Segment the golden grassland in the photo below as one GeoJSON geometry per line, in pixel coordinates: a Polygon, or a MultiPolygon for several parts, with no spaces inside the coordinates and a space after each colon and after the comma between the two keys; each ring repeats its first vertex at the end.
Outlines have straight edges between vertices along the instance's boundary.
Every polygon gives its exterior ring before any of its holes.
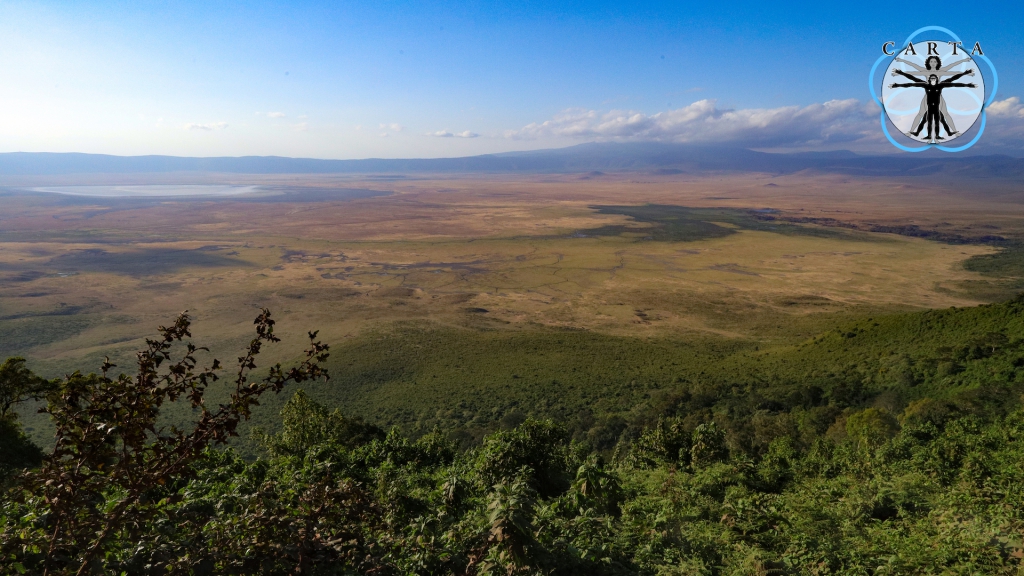
{"type": "MultiPolygon", "coordinates": [[[[0,356],[26,355],[32,368],[47,376],[98,368],[106,355],[127,371],[146,338],[184,309],[193,314],[196,340],[230,362],[251,336],[251,322],[262,306],[272,310],[285,344],[270,349],[263,361],[289,361],[297,355],[309,329],[332,345],[332,382],[307,388],[314,397],[384,424],[422,431],[440,423],[477,437],[511,412],[563,418],[583,406],[597,414],[618,414],[671,392],[681,373],[700,374],[737,355],[792,345],[845,321],[890,312],[973,305],[1009,296],[1007,279],[967,270],[963,262],[998,249],[969,240],[992,235],[1023,239],[1024,198],[1006,181],[958,186],[921,182],[814,175],[655,176],[605,175],[415,177],[167,175],[64,177],[0,182],[0,302],[0,356]],[[18,192],[18,188],[40,185],[230,183],[262,186],[264,197],[248,199],[103,201],[18,192]],[[873,231],[882,227],[935,232],[968,241],[951,243],[873,231]],[[683,242],[656,232],[678,217],[696,224],[683,242]],[[607,206],[647,206],[649,213],[669,215],[664,221],[635,219],[607,206]],[[352,191],[379,191],[379,196],[351,198],[352,191]]],[[[255,423],[273,427],[282,398],[274,397],[255,414],[255,423]]],[[[47,444],[47,424],[40,416],[24,416],[35,441],[47,444]]]]}
{"type": "Polygon", "coordinates": [[[196,331],[217,350],[243,343],[253,313],[264,305],[278,314],[283,335],[292,337],[316,327],[327,341],[340,342],[394,321],[417,320],[486,329],[573,328],[618,335],[660,336],[693,334],[762,338],[778,332],[778,319],[811,314],[966,306],[981,302],[961,287],[981,278],[960,265],[966,258],[994,251],[982,245],[952,245],[903,236],[852,231],[824,237],[739,229],[732,235],[686,242],[644,241],[644,224],[621,215],[596,213],[594,205],[660,204],[776,210],[780,216],[836,219],[852,226],[901,223],[965,234],[1014,233],[1023,211],[1018,196],[997,191],[962,191],[888,181],[822,176],[598,176],[567,176],[365,179],[320,177],[205,177],[197,181],[237,182],[292,189],[364,188],[391,192],[389,196],[343,201],[291,202],[182,201],[135,203],[64,203],[53,197],[17,196],[7,203],[0,223],[0,319],[8,336],[1,341],[4,354],[23,354],[48,371],[68,370],[110,354],[123,359],[158,325],[186,308],[197,318],[196,331]],[[587,230],[616,225],[633,227],[620,235],[589,236],[587,230]]]}
{"type": "MultiPolygon", "coordinates": [[[[742,337],[746,322],[734,317],[763,307],[800,313],[852,306],[942,307],[977,303],[955,291],[957,282],[975,276],[957,266],[965,257],[990,251],[983,247],[946,246],[919,239],[841,240],[785,236],[763,232],[741,231],[729,237],[688,243],[640,242],[627,238],[500,239],[332,243],[265,238],[282,244],[217,244],[217,252],[231,252],[238,265],[218,264],[194,268],[184,262],[179,269],[138,277],[114,271],[60,272],[28,282],[8,283],[0,292],[4,316],[51,313],[65,306],[108,317],[109,321],[33,351],[33,357],[56,358],[103,346],[127,331],[143,337],[152,326],[182,310],[190,309],[201,323],[235,330],[260,305],[271,307],[291,324],[321,327],[331,338],[353,334],[365,323],[416,318],[458,323],[467,312],[511,324],[534,324],[591,329],[620,334],[698,330],[742,337]]],[[[195,242],[127,245],[0,243],[1,260],[45,269],[46,263],[77,251],[99,250],[131,260],[148,258],[155,250],[195,250],[203,246],[195,242]]]]}

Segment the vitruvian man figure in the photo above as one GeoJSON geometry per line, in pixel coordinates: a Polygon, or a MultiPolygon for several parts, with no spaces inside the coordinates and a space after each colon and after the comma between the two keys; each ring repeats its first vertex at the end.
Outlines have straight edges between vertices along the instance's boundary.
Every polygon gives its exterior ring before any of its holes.
{"type": "MultiPolygon", "coordinates": [[[[894,61],[903,63],[914,69],[917,73],[926,75],[935,74],[940,81],[947,76],[952,76],[957,73],[950,70],[955,67],[966,62],[970,62],[971,58],[967,57],[942,67],[942,60],[937,56],[933,55],[926,58],[924,67],[910,61],[897,57],[894,61]]],[[[946,105],[945,98],[940,98],[940,112],[951,130],[955,132],[957,131],[951,116],[948,112],[946,105]]],[[[922,100],[919,108],[919,111],[911,125],[917,127],[924,118],[927,108],[925,100],[927,96],[922,96],[922,100]]],[[[898,72],[894,70],[891,76],[896,76],[898,72]]]]}
{"type": "Polygon", "coordinates": [[[942,91],[947,88],[955,88],[959,87],[974,88],[976,84],[970,83],[960,83],[954,82],[966,75],[974,76],[974,69],[969,70],[956,74],[946,80],[940,81],[938,74],[932,73],[927,77],[927,81],[900,70],[894,70],[893,75],[899,74],[913,81],[912,83],[892,83],[889,88],[924,88],[923,110],[918,115],[920,122],[915,118],[916,130],[913,125],[908,135],[919,137],[923,129],[927,126],[927,140],[934,141],[945,139],[940,135],[940,125],[944,128],[949,137],[959,133],[951,128],[948,113],[944,113],[942,91]]]}

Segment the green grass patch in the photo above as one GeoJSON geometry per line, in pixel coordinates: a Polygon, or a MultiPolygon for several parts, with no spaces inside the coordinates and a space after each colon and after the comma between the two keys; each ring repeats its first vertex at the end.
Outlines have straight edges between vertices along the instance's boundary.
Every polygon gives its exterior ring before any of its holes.
{"type": "MultiPolygon", "coordinates": [[[[844,409],[878,404],[897,414],[918,398],[940,399],[986,389],[1014,390],[1024,382],[1024,302],[1017,300],[1003,304],[868,317],[838,322],[797,344],[708,337],[644,338],[613,336],[586,331],[530,330],[478,330],[423,323],[402,323],[332,348],[331,381],[305,387],[320,402],[386,427],[396,426],[417,435],[437,426],[469,440],[528,417],[551,418],[567,425],[579,438],[589,438],[603,448],[612,448],[622,435],[633,434],[659,415],[724,413],[736,418],[801,409],[822,409],[825,427],[844,409]]],[[[273,429],[282,398],[268,400],[255,419],[259,425],[273,429]]]]}
{"type": "Polygon", "coordinates": [[[1004,278],[1024,278],[1024,243],[1013,242],[1004,245],[1000,251],[992,254],[974,256],[963,263],[966,269],[986,276],[1004,278]]]}
{"type": "Polygon", "coordinates": [[[90,315],[77,315],[52,314],[48,315],[29,315],[4,320],[0,320],[0,358],[21,355],[27,350],[71,338],[94,324],[95,318],[90,315]]]}
{"type": "Polygon", "coordinates": [[[649,204],[641,206],[592,206],[600,214],[625,215],[640,223],[647,223],[650,227],[636,227],[611,225],[585,230],[583,234],[595,236],[616,236],[624,234],[640,234],[643,238],[657,241],[680,242],[694,241],[724,237],[735,233],[735,229],[717,223],[729,224],[743,230],[764,231],[787,235],[796,235],[826,238],[859,239],[864,235],[852,231],[787,223],[774,220],[771,216],[772,210],[748,210],[721,208],[693,208],[678,206],[649,204]]]}

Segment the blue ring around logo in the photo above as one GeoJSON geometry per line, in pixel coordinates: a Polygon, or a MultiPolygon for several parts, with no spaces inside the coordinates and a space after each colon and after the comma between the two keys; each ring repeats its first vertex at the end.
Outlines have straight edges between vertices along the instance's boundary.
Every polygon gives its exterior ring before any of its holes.
{"type": "MultiPolygon", "coordinates": [[[[981,123],[978,133],[969,143],[959,147],[953,148],[937,144],[930,144],[920,147],[909,147],[899,143],[889,133],[886,123],[886,116],[883,104],[875,93],[875,73],[879,64],[889,57],[883,54],[873,65],[869,74],[869,90],[873,100],[881,107],[880,121],[883,132],[892,145],[904,151],[911,152],[920,152],[928,149],[935,148],[947,152],[960,152],[968,149],[978,141],[984,132],[986,121],[986,113],[985,108],[993,102],[998,86],[998,75],[992,62],[985,55],[978,55],[979,59],[983,60],[989,68],[993,77],[993,88],[981,112],[981,123]]],[[[906,46],[911,40],[919,34],[928,31],[939,31],[949,35],[957,42],[961,42],[960,38],[954,33],[946,28],[938,26],[925,26],[912,33],[902,45],[906,46]]]]}

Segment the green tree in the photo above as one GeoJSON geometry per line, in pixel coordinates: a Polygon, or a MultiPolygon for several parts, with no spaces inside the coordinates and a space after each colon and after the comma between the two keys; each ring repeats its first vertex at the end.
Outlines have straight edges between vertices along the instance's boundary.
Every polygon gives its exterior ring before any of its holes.
{"type": "Polygon", "coordinates": [[[17,414],[15,410],[16,405],[27,400],[39,400],[56,387],[56,383],[42,378],[36,375],[25,366],[26,359],[19,357],[13,357],[5,360],[0,366],[0,420],[17,420],[17,414]]]}
{"type": "Polygon", "coordinates": [[[533,532],[533,520],[536,503],[533,490],[522,478],[517,478],[497,484],[489,497],[488,510],[489,529],[487,539],[488,551],[484,561],[480,563],[479,572],[483,574],[507,573],[511,575],[529,568],[530,557],[536,554],[533,550],[537,545],[533,532]]]}
{"type": "Polygon", "coordinates": [[[25,366],[25,359],[20,357],[11,357],[0,364],[0,484],[16,471],[37,466],[42,462],[43,452],[24,433],[18,420],[17,405],[28,400],[38,400],[42,398],[55,387],[55,383],[37,376],[25,366]]]}
{"type": "Polygon", "coordinates": [[[321,365],[328,356],[328,348],[309,334],[311,344],[299,366],[286,370],[279,364],[270,368],[265,378],[250,380],[250,373],[257,368],[256,359],[265,344],[278,341],[269,311],[265,310],[255,319],[256,333],[238,364],[233,391],[226,402],[211,410],[205,403],[205,394],[222,367],[215,358],[207,368],[198,368],[196,353],[205,350],[186,340],[191,337],[189,316],[182,313],[170,327],[160,327],[160,339],[147,340],[147,348],[139,352],[136,376],[122,374],[115,378],[106,375],[114,366],[105,361],[101,374],[71,374],[49,398],[47,410],[56,425],[56,445],[39,470],[26,474],[17,499],[35,509],[39,522],[7,527],[2,536],[4,550],[25,554],[23,564],[45,574],[79,574],[104,571],[107,546],[120,534],[145,534],[149,525],[160,522],[173,498],[166,488],[192,476],[194,466],[207,447],[224,443],[235,434],[239,421],[248,418],[260,395],[268,391],[279,392],[286,384],[327,376],[321,365]],[[179,400],[187,402],[198,415],[190,431],[159,425],[160,406],[179,400]]]}
{"type": "Polygon", "coordinates": [[[269,435],[261,430],[253,431],[256,440],[275,455],[304,455],[313,447],[325,443],[352,448],[365,444],[375,439],[382,440],[386,435],[380,427],[365,423],[361,418],[345,418],[338,409],[331,411],[309,398],[301,388],[288,401],[281,411],[282,423],[282,431],[275,435],[269,435]]]}
{"type": "Polygon", "coordinates": [[[899,430],[899,424],[894,416],[882,409],[871,407],[848,416],[846,423],[846,431],[848,436],[862,446],[871,447],[876,447],[896,435],[899,430]]]}
{"type": "Polygon", "coordinates": [[[691,465],[695,468],[701,468],[713,463],[725,460],[729,456],[726,448],[724,432],[720,430],[715,422],[711,421],[697,426],[692,434],[691,455],[691,465]]]}
{"type": "Polygon", "coordinates": [[[564,493],[569,487],[572,478],[567,468],[565,443],[568,438],[567,431],[551,422],[528,419],[514,429],[498,432],[486,438],[478,458],[478,469],[482,482],[487,486],[493,486],[525,473],[525,477],[533,489],[542,495],[548,497],[564,493]]]}
{"type": "Polygon", "coordinates": [[[676,417],[667,419],[659,418],[654,426],[644,430],[632,446],[628,463],[635,467],[651,467],[659,463],[681,463],[686,464],[690,458],[690,451],[691,435],[685,429],[681,418],[676,417]]]}

